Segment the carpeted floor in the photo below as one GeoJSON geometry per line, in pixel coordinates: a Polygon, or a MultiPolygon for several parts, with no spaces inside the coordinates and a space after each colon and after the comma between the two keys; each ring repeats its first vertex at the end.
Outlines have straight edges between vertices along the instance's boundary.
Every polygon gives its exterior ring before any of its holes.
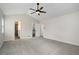
{"type": "Polygon", "coordinates": [[[79,55],[79,51],[77,50],[79,50],[79,46],[72,45],[60,42],[53,40],[51,40],[43,38],[35,38],[31,39],[19,39],[14,41],[10,41],[4,42],[4,43],[2,47],[1,49],[0,47],[0,55],[79,55]]]}

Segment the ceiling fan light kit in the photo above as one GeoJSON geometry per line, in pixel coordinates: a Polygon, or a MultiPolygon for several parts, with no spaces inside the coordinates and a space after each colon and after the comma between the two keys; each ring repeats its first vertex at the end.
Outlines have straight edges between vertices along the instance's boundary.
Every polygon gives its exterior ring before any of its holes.
{"type": "Polygon", "coordinates": [[[45,7],[39,7],[39,3],[37,3],[37,9],[30,8],[30,10],[31,10],[35,11],[30,14],[32,14],[37,13],[35,14],[40,15],[42,13],[46,13],[46,11],[42,11],[42,9],[45,7]]]}

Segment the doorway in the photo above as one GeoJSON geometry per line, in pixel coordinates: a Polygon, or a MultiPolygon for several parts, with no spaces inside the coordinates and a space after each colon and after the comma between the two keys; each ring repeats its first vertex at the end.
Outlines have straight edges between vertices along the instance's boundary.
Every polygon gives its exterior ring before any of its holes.
{"type": "Polygon", "coordinates": [[[35,24],[33,24],[32,35],[32,37],[35,37],[36,35],[35,24]]]}
{"type": "Polygon", "coordinates": [[[33,24],[33,26],[32,37],[40,37],[41,33],[41,24],[33,24]]]}
{"type": "Polygon", "coordinates": [[[21,27],[20,23],[21,25],[20,21],[16,21],[15,24],[15,39],[20,39],[20,28],[21,30],[20,26],[21,27]]]}

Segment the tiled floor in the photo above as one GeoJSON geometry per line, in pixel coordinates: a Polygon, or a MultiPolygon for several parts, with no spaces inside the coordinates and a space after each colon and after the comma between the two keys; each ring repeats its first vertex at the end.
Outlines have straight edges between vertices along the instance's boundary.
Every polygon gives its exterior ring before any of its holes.
{"type": "Polygon", "coordinates": [[[10,41],[4,42],[4,43],[1,49],[0,50],[0,55],[51,55],[49,54],[54,55],[75,55],[79,54],[79,46],[70,45],[70,44],[63,43],[56,41],[43,38],[35,38],[31,39],[21,39],[14,41],[10,41]]]}

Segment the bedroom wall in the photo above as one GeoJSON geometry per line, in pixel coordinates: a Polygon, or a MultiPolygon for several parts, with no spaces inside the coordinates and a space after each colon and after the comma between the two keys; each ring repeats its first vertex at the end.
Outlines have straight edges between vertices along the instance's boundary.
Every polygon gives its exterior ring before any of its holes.
{"type": "Polygon", "coordinates": [[[21,28],[20,35],[21,39],[27,38],[31,38],[32,36],[32,26],[34,23],[37,24],[40,22],[35,19],[25,14],[21,14],[19,15],[6,15],[5,18],[5,39],[6,37],[5,41],[10,40],[15,40],[15,22],[17,21],[21,21],[21,28]]]}
{"type": "Polygon", "coordinates": [[[4,37],[4,16],[2,10],[0,8],[0,49],[3,43],[4,37]]]}
{"type": "Polygon", "coordinates": [[[73,12],[75,13],[68,14],[61,16],[49,19],[41,21],[41,23],[45,24],[44,25],[43,37],[44,36],[46,38],[59,41],[71,44],[78,45],[79,47],[79,12],[73,12]]]}

